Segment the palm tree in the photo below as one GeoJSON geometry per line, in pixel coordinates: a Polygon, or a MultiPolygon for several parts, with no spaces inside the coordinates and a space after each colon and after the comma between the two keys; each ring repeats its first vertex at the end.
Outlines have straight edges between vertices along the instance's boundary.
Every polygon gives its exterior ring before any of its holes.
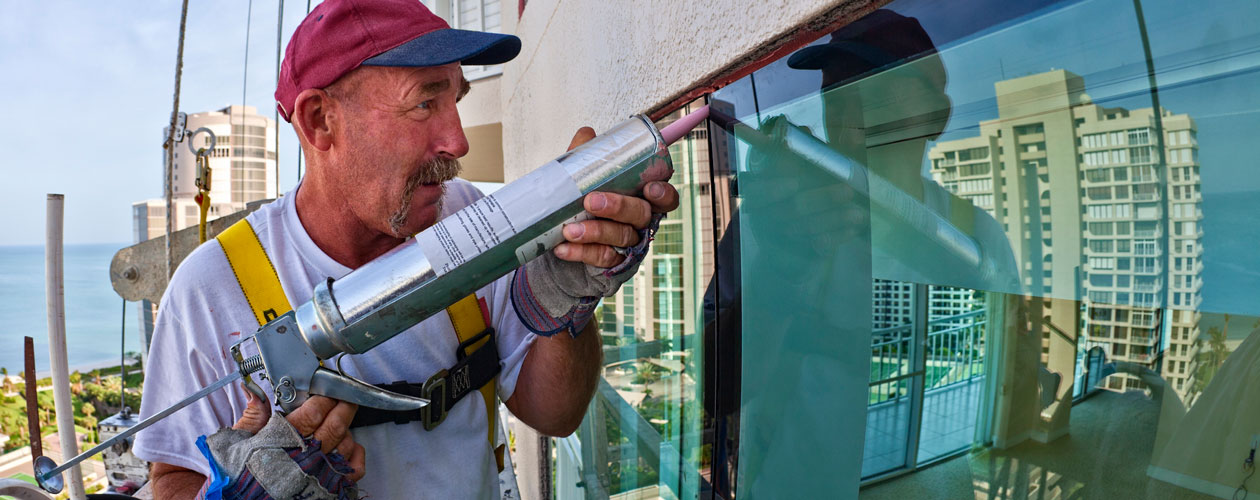
{"type": "Polygon", "coordinates": [[[1230,314],[1225,314],[1223,328],[1220,330],[1213,328],[1209,330],[1209,337],[1208,342],[1214,367],[1219,368],[1223,363],[1228,354],[1226,342],[1230,318],[1230,314]]]}

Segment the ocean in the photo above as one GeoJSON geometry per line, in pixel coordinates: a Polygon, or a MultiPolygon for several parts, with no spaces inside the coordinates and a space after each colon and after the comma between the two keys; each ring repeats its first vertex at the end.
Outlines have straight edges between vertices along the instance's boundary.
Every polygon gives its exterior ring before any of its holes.
{"type": "MultiPolygon", "coordinates": [[[[123,317],[123,300],[112,290],[108,272],[113,254],[127,244],[92,244],[88,245],[67,245],[64,250],[64,261],[67,351],[71,368],[88,369],[119,361],[121,354],[120,336],[123,317]]],[[[45,254],[42,246],[0,246],[0,318],[4,319],[0,332],[0,367],[6,368],[11,375],[19,373],[24,369],[23,350],[23,336],[33,336],[35,345],[36,371],[43,376],[50,371],[45,283],[45,254]]],[[[126,310],[126,351],[141,352],[141,344],[136,303],[128,303],[126,310]]]]}

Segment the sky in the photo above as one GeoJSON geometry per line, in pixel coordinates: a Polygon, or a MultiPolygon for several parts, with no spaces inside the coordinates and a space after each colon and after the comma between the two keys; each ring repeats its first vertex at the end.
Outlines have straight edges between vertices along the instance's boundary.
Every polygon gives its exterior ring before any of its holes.
{"type": "MultiPolygon", "coordinates": [[[[43,244],[46,193],[65,193],[65,239],[67,243],[128,243],[132,241],[130,207],[134,201],[162,197],[162,131],[171,114],[181,2],[124,1],[94,2],[0,0],[0,103],[10,119],[0,121],[0,219],[0,246],[43,244]]],[[[980,26],[972,26],[949,14],[960,7],[955,1],[921,0],[892,4],[907,15],[916,16],[940,43],[951,75],[949,91],[958,110],[950,129],[971,136],[976,116],[963,116],[967,104],[993,100],[992,81],[1044,70],[1051,60],[1086,77],[1091,95],[1105,98],[1107,92],[1097,86],[1112,74],[1132,75],[1137,68],[1117,68],[1140,59],[1135,24],[1125,9],[1116,9],[1107,2],[1086,1],[1029,24],[999,24],[995,30],[1012,28],[1001,45],[953,41],[980,26]]],[[[276,61],[277,1],[243,0],[189,2],[180,108],[189,113],[214,110],[243,102],[272,117],[276,61]],[[248,85],[243,88],[248,53],[248,85]],[[251,28],[246,51],[247,17],[251,28]]],[[[1249,144],[1257,123],[1260,89],[1253,66],[1250,73],[1164,90],[1162,105],[1176,113],[1190,113],[1199,124],[1205,192],[1260,191],[1249,144]]],[[[1243,42],[1236,50],[1250,51],[1260,16],[1253,0],[1227,0],[1216,9],[1183,9],[1173,0],[1145,0],[1144,5],[1154,53],[1163,80],[1173,68],[1192,73],[1195,68],[1178,66],[1179,61],[1205,59],[1223,49],[1215,44],[1230,40],[1243,42]],[[1212,47],[1196,54],[1195,47],[1212,47]]],[[[296,185],[297,142],[287,123],[282,123],[279,155],[281,192],[296,185]]],[[[283,44],[306,13],[307,2],[292,1],[284,3],[283,44]]],[[[1134,108],[1149,107],[1149,94],[1104,103],[1134,108]]]]}
{"type": "MultiPolygon", "coordinates": [[[[93,2],[0,0],[0,100],[7,118],[0,121],[0,219],[0,246],[44,244],[46,194],[65,194],[65,244],[98,243],[128,243],[132,242],[131,203],[163,196],[163,129],[169,122],[172,109],[181,2],[125,1],[93,2]]],[[[220,109],[243,101],[269,117],[273,117],[278,6],[277,1],[254,1],[251,14],[248,0],[190,1],[186,28],[180,110],[189,113],[220,109]],[[247,16],[251,16],[248,49],[248,84],[245,88],[247,16]]],[[[287,191],[296,184],[297,142],[288,124],[281,121],[280,190],[287,191]]],[[[306,1],[284,2],[283,44],[307,12],[306,1]]]]}

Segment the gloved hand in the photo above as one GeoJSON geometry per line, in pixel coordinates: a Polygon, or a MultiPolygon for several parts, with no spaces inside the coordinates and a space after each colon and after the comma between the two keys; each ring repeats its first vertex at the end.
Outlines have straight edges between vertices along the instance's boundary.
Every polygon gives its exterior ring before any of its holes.
{"type": "MultiPolygon", "coordinates": [[[[633,277],[664,214],[677,208],[680,194],[667,181],[672,171],[667,160],[668,151],[660,150],[656,163],[645,171],[642,197],[597,192],[588,194],[583,201],[584,208],[592,219],[565,225],[563,232],[566,241],[550,252],[522,266],[513,278],[511,297],[519,318],[533,332],[546,337],[566,329],[575,337],[589,321],[600,298],[612,296],[624,282],[633,277]]],[[[570,150],[594,137],[594,131],[587,126],[577,132],[569,147],[570,150]]]]}
{"type": "Polygon", "coordinates": [[[625,253],[620,263],[610,268],[604,268],[581,262],[566,261],[549,252],[519,268],[513,279],[511,294],[514,307],[523,323],[536,334],[548,336],[567,329],[575,337],[589,321],[600,298],[612,296],[624,282],[633,277],[644,257],[662,214],[653,214],[649,227],[640,231],[638,244],[615,253],[625,253]]]}
{"type": "MultiPolygon", "coordinates": [[[[362,448],[348,438],[341,440],[338,446],[346,447],[358,466],[356,470],[345,456],[332,449],[325,453],[315,431],[306,438],[284,417],[274,413],[267,417],[266,403],[259,401],[251,396],[245,416],[232,428],[225,428],[208,437],[198,439],[198,446],[210,461],[214,473],[203,489],[202,498],[221,499],[358,499],[360,494],[353,480],[362,477],[362,448]]],[[[301,413],[307,417],[320,413],[323,405],[334,409],[340,403],[324,404],[332,400],[311,398],[311,408],[304,411],[305,404],[289,416],[301,413]]]]}

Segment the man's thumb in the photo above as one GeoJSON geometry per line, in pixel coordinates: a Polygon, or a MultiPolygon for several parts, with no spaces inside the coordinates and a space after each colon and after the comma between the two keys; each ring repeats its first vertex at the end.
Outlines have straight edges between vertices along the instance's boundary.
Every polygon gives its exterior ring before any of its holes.
{"type": "Polygon", "coordinates": [[[270,408],[267,402],[261,400],[254,395],[249,391],[245,391],[247,396],[247,406],[241,418],[233,425],[233,429],[245,430],[251,433],[256,433],[264,427],[270,416],[270,408]]]}

